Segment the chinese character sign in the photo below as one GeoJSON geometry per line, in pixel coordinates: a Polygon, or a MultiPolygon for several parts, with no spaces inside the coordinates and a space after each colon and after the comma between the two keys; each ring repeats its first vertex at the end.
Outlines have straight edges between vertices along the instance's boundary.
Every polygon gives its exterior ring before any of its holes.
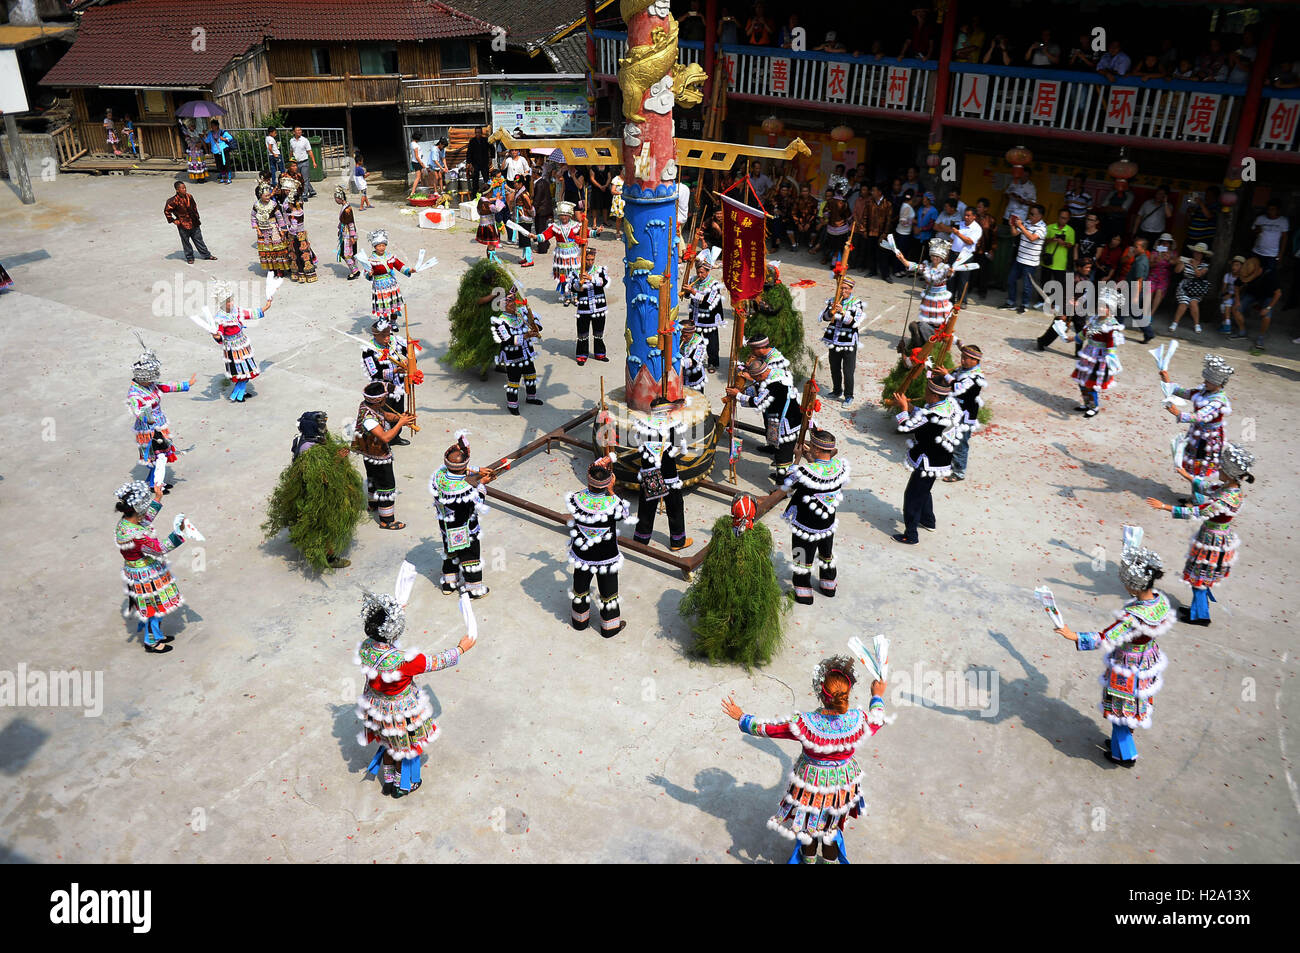
{"type": "Polygon", "coordinates": [[[1188,97],[1187,108],[1183,128],[1183,138],[1210,138],[1213,134],[1219,107],[1220,96],[1216,94],[1200,93],[1191,93],[1188,97]]]}
{"type": "Polygon", "coordinates": [[[737,57],[735,53],[731,53],[723,52],[719,60],[725,69],[727,80],[727,84],[728,91],[734,91],[736,87],[737,65],[737,57]]]}
{"type": "Polygon", "coordinates": [[[989,76],[984,74],[977,74],[967,73],[962,75],[958,108],[959,112],[969,114],[982,115],[985,104],[988,100],[989,76]]]}
{"type": "Polygon", "coordinates": [[[762,292],[764,283],[766,242],[764,213],[725,195],[722,197],[723,211],[723,243],[722,260],[723,282],[731,297],[733,303],[753,298],[762,292]]]}
{"type": "Polygon", "coordinates": [[[908,94],[911,70],[900,67],[890,67],[888,71],[887,82],[885,86],[883,103],[884,107],[901,108],[906,108],[908,104],[908,94]]]}
{"type": "Polygon", "coordinates": [[[827,66],[824,98],[829,101],[844,101],[847,96],[847,83],[849,68],[849,64],[842,62],[828,62],[827,66]]]}
{"type": "Polygon", "coordinates": [[[1118,129],[1127,131],[1131,126],[1134,113],[1137,90],[1133,88],[1121,87],[1112,87],[1109,92],[1106,108],[1105,123],[1106,128],[1111,130],[1118,129]]]}
{"type": "Polygon", "coordinates": [[[1054,123],[1056,119],[1061,86],[1060,81],[1044,80],[1038,80],[1035,85],[1033,104],[1031,115],[1032,119],[1049,123],[1054,123]]]}
{"type": "Polygon", "coordinates": [[[769,85],[770,93],[775,96],[788,96],[790,92],[791,58],[773,57],[769,59],[769,85]]]}
{"type": "Polygon", "coordinates": [[[1266,108],[1260,142],[1261,145],[1276,145],[1289,146],[1295,138],[1298,124],[1300,124],[1300,100],[1292,100],[1270,99],[1266,108]]]}

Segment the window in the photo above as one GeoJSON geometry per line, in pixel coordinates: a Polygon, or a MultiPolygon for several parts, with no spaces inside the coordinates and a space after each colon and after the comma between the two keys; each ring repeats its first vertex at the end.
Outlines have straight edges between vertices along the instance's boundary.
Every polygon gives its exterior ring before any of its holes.
{"type": "Polygon", "coordinates": [[[330,59],[330,53],[328,47],[313,47],[311,51],[312,70],[314,75],[332,75],[330,59]]]}
{"type": "Polygon", "coordinates": [[[468,71],[472,68],[469,42],[461,39],[440,40],[440,68],[442,72],[468,71]]]}
{"type": "Polygon", "coordinates": [[[360,73],[366,75],[396,74],[398,70],[397,61],[397,48],[395,43],[364,43],[359,45],[360,65],[360,73]]]}

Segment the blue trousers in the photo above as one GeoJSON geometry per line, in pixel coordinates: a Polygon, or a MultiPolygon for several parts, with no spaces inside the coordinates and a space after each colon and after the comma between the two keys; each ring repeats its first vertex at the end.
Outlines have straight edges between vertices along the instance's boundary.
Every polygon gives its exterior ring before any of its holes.
{"type": "Polygon", "coordinates": [[[958,476],[964,476],[967,469],[970,450],[970,443],[971,433],[967,431],[960,443],[953,452],[952,465],[954,474],[958,476]]]}
{"type": "Polygon", "coordinates": [[[1189,611],[1189,616],[1191,620],[1210,619],[1209,603],[1215,600],[1210,589],[1206,588],[1194,588],[1192,601],[1189,611]]]}
{"type": "Polygon", "coordinates": [[[1033,301],[1034,292],[1031,280],[1035,278],[1038,270],[1037,266],[1027,265],[1017,260],[1012,263],[1008,274],[1007,283],[1007,289],[1008,295],[1006,303],[1009,307],[1028,307],[1033,301]]]}

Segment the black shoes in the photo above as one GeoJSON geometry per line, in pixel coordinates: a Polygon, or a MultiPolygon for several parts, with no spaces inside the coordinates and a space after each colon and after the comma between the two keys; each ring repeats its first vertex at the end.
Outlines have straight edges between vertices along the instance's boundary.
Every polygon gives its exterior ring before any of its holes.
{"type": "Polygon", "coordinates": [[[534,397],[526,397],[526,403],[533,405],[542,405],[545,403],[540,398],[534,397]]]}
{"type": "Polygon", "coordinates": [[[411,441],[405,438],[399,436],[394,438],[391,442],[392,445],[401,446],[406,446],[410,445],[411,441]]]}
{"type": "Polygon", "coordinates": [[[1211,620],[1207,618],[1205,619],[1197,619],[1193,620],[1190,616],[1190,609],[1187,607],[1179,607],[1177,611],[1177,616],[1180,622],[1185,624],[1206,627],[1210,626],[1211,620]]]}
{"type": "Polygon", "coordinates": [[[601,636],[607,639],[615,637],[627,627],[626,621],[620,621],[617,627],[610,629],[601,628],[601,636]]]}
{"type": "Polygon", "coordinates": [[[910,538],[904,534],[901,533],[897,534],[893,534],[892,539],[899,543],[909,545],[915,545],[919,543],[919,538],[910,538]]]}

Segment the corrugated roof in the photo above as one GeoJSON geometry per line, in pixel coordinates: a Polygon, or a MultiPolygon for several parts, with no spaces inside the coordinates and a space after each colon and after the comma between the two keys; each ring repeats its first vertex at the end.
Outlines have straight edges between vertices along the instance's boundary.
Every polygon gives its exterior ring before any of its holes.
{"type": "Polygon", "coordinates": [[[263,38],[344,42],[393,41],[481,36],[491,33],[491,24],[434,0],[365,0],[360,4],[346,0],[206,0],[197,6],[172,0],[123,0],[90,8],[82,14],[79,33],[72,47],[41,81],[46,86],[208,86],[232,58],[260,43],[263,38]]]}

